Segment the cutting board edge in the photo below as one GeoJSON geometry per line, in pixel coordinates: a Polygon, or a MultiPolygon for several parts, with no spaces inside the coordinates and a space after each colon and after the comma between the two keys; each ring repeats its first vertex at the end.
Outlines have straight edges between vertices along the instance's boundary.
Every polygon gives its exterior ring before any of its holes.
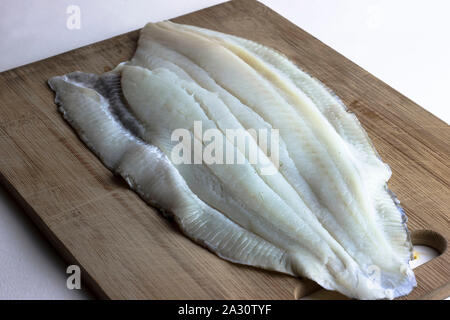
{"type": "Polygon", "coordinates": [[[82,288],[85,285],[94,296],[99,299],[109,299],[108,295],[104,291],[99,284],[79,262],[71,252],[55,234],[45,223],[36,211],[27,202],[17,190],[6,178],[0,170],[0,183],[16,202],[20,208],[22,208],[26,215],[37,228],[48,242],[68,265],[76,265],[80,267],[80,269],[82,288]]]}

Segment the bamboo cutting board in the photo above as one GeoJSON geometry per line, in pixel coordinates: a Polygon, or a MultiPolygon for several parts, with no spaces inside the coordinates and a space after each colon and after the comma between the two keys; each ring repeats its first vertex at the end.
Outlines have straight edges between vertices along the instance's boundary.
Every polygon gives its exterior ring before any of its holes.
{"type": "MultiPolygon", "coordinates": [[[[312,281],[225,262],[183,236],[173,222],[165,219],[155,210],[148,206],[118,178],[112,175],[82,143],[57,111],[53,93],[46,84],[50,77],[78,70],[86,72],[102,73],[131,58],[136,46],[139,31],[135,31],[0,74],[0,167],[1,179],[68,262],[81,265],[83,278],[99,296],[107,298],[194,299],[297,299],[320,288],[312,281]]],[[[450,256],[445,243],[449,239],[450,169],[449,126],[333,50],[258,2],[241,0],[225,3],[174,19],[174,22],[192,24],[251,39],[281,51],[303,69],[330,87],[358,117],[384,160],[391,166],[393,173],[389,186],[398,196],[409,217],[409,225],[415,244],[429,244],[444,253],[415,270],[419,285],[407,298],[444,298],[450,295],[450,256]]]]}

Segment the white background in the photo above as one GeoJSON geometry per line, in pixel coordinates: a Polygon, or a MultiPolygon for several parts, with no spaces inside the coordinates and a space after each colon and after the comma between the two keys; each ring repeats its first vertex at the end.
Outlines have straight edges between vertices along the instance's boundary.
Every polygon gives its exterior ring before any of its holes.
{"type": "MultiPolygon", "coordinates": [[[[450,110],[448,94],[450,82],[450,43],[449,39],[450,23],[450,1],[442,0],[390,0],[315,0],[280,0],[276,1],[262,0],[265,4],[379,78],[446,122],[450,123],[450,110]]],[[[205,0],[184,1],[180,0],[163,1],[139,0],[130,1],[120,0],[71,0],[49,1],[4,0],[0,2],[0,71],[6,70],[142,27],[146,22],[164,20],[222,2],[205,0]],[[81,11],[81,29],[67,29],[67,9],[69,5],[78,5],[81,11]]],[[[0,188],[0,298],[84,299],[90,297],[86,291],[69,291],[66,287],[65,265],[4,190],[0,188]]]]}

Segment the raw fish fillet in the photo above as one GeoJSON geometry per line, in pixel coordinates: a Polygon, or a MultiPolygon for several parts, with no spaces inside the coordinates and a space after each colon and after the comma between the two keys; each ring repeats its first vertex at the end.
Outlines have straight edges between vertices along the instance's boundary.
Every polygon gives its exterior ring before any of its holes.
{"type": "Polygon", "coordinates": [[[173,217],[186,235],[223,258],[234,262],[310,278],[325,288],[359,299],[389,299],[408,294],[416,284],[414,275],[409,265],[412,249],[404,213],[386,184],[391,175],[389,167],[381,160],[359,122],[330,90],[301,70],[280,53],[252,41],[197,27],[162,22],[145,26],[141,33],[137,50],[132,60],[121,64],[111,72],[99,75],[76,72],[50,79],[49,84],[56,93],[56,101],[62,114],[86,144],[109,169],[122,176],[145,201],[173,217]],[[242,161],[237,164],[227,164],[199,162],[192,164],[172,161],[172,152],[179,142],[172,139],[172,133],[179,128],[187,130],[194,144],[207,147],[195,128],[195,121],[201,121],[204,130],[216,128],[227,150],[233,150],[242,161]],[[278,149],[262,148],[257,137],[249,135],[246,143],[275,171],[264,175],[264,166],[253,162],[237,142],[226,135],[227,129],[256,130],[279,130],[278,149]],[[278,154],[278,166],[269,155],[278,154]]]}

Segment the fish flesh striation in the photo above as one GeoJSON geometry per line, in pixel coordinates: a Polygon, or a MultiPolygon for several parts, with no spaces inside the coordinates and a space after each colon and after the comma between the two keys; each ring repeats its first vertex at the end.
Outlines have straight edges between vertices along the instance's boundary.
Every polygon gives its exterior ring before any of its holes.
{"type": "Polygon", "coordinates": [[[147,24],[142,30],[135,56],[129,61],[121,64],[113,71],[100,75],[77,72],[51,78],[48,85],[56,92],[56,101],[63,115],[90,149],[113,171],[121,176],[146,201],[174,218],[188,237],[205,246],[222,258],[238,263],[310,278],[325,288],[359,299],[389,299],[408,294],[416,284],[409,262],[412,255],[412,246],[406,226],[406,218],[396,198],[386,184],[391,175],[389,167],[381,160],[355,115],[350,113],[336,95],[275,50],[245,39],[197,27],[166,22],[147,24]],[[232,150],[243,160],[240,164],[200,163],[176,163],[171,160],[172,151],[180,141],[173,141],[172,132],[181,128],[187,130],[195,144],[208,147],[195,129],[195,122],[201,122],[203,130],[215,129],[223,140],[226,150],[232,150]],[[275,165],[269,155],[276,151],[280,164],[272,174],[263,174],[264,166],[251,161],[245,149],[226,135],[228,129],[257,130],[279,130],[277,150],[261,148],[258,139],[249,134],[246,147],[253,148],[269,167],[275,165]]]}

